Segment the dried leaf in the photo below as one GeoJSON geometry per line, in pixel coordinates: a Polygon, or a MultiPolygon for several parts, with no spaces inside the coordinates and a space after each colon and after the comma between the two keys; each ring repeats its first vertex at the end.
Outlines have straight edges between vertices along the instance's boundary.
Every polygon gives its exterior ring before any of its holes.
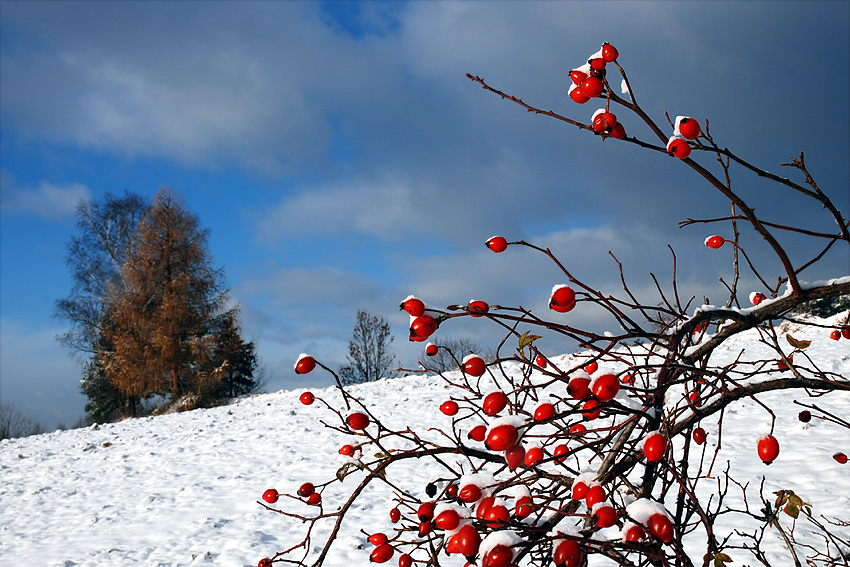
{"type": "Polygon", "coordinates": [[[785,513],[794,519],[798,518],[800,511],[799,507],[792,503],[788,503],[784,509],[785,513]]]}
{"type": "Polygon", "coordinates": [[[801,350],[806,348],[811,345],[811,340],[802,340],[796,339],[789,334],[791,333],[786,333],[786,339],[788,343],[792,346],[801,350]]]}
{"type": "Polygon", "coordinates": [[[519,339],[519,350],[521,351],[531,344],[536,340],[541,338],[541,336],[535,335],[530,335],[527,330],[519,339]]]}

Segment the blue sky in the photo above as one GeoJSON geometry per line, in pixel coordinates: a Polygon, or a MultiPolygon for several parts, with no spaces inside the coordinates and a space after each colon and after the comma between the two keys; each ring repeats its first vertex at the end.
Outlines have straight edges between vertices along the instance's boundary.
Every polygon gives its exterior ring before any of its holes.
{"type": "MultiPolygon", "coordinates": [[[[617,47],[639,102],[658,121],[680,114],[709,119],[717,142],[770,171],[802,150],[821,187],[848,211],[849,3],[840,2],[443,2],[70,2],[0,3],[0,279],[0,395],[49,426],[77,421],[86,399],[79,393],[80,364],[53,339],[66,328],[52,316],[54,302],[71,291],[64,250],[75,229],[76,203],[129,190],[150,199],[161,185],[173,187],[210,232],[210,250],[240,307],[245,335],[255,342],[270,377],[269,390],[299,387],[322,377],[296,377],[291,364],[300,352],[312,352],[331,365],[343,364],[357,309],[383,316],[394,326],[396,355],[412,368],[422,347],[409,344],[398,304],[410,292],[439,307],[474,299],[544,310],[550,287],[562,279],[552,265],[524,249],[494,256],[482,244],[492,234],[549,245],[580,278],[610,294],[620,291],[617,271],[607,252],[618,254],[636,291],[651,299],[650,271],[669,283],[672,264],[667,243],[676,249],[681,293],[725,301],[717,278],[729,274],[729,251],[708,254],[702,239],[728,227],[676,229],[679,219],[726,215],[729,206],[675,159],[592,137],[555,121],[533,116],[470,83],[468,72],[528,102],[587,122],[598,104],[575,105],[566,96],[568,73],[607,40],[617,47]]],[[[796,198],[737,168],[732,183],[767,219],[824,228],[824,216],[800,209],[796,198]]],[[[488,346],[502,334],[484,320],[444,325],[442,336],[470,337],[488,346]]],[[[849,273],[850,260],[845,253],[825,257],[822,269],[804,273],[804,280],[849,273]]],[[[609,324],[588,308],[569,314],[578,323],[601,329],[609,324]]],[[[749,233],[744,242],[767,271],[775,266],[749,233]]],[[[619,114],[629,134],[652,140],[633,117],[619,114]]],[[[564,353],[574,346],[550,340],[544,348],[564,353]]],[[[787,242],[798,258],[810,245],[787,242]]],[[[710,168],[715,162],[704,154],[696,158],[710,168]]]]}

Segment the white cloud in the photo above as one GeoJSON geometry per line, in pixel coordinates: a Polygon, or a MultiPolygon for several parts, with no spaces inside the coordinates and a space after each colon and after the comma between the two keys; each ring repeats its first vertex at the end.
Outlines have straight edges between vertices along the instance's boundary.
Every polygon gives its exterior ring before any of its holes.
{"type": "Polygon", "coordinates": [[[4,214],[13,213],[34,216],[50,220],[64,219],[73,216],[80,201],[91,199],[91,193],[88,187],[80,183],[56,184],[43,181],[35,188],[16,187],[14,182],[9,175],[3,175],[0,205],[4,214]]]}

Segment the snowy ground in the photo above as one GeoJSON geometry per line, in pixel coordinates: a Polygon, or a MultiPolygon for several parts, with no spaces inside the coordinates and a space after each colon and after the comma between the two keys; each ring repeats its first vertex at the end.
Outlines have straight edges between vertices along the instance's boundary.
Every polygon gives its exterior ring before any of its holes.
{"type": "MultiPolygon", "coordinates": [[[[344,434],[324,428],[317,420],[331,417],[320,405],[302,406],[296,391],[255,396],[226,407],[121,422],[94,428],[59,432],[0,443],[0,566],[179,566],[188,565],[251,566],[302,539],[302,526],[263,509],[257,502],[264,490],[273,486],[282,492],[294,492],[303,481],[321,482],[330,478],[346,460],[336,450],[348,440],[344,434]]],[[[817,516],[850,518],[850,465],[839,465],[831,456],[838,450],[850,454],[850,431],[818,419],[805,426],[796,417],[801,408],[791,400],[808,401],[803,390],[762,396],[777,413],[776,435],[783,446],[779,459],[768,468],[756,458],[755,444],[759,434],[769,426],[769,415],[749,400],[731,406],[723,422],[723,449],[717,463],[730,462],[735,477],[756,487],[765,475],[765,493],[790,488],[811,503],[817,516]]],[[[431,377],[410,377],[355,387],[356,395],[391,427],[407,424],[418,430],[449,422],[437,409],[448,395],[443,383],[431,377]]],[[[358,529],[377,530],[388,528],[388,493],[383,488],[352,511],[352,524],[342,532],[339,545],[325,564],[336,566],[368,563],[369,546],[358,529]]],[[[810,334],[795,332],[795,336],[814,340],[807,353],[831,370],[850,376],[850,340],[832,341],[824,331],[810,334]]],[[[391,472],[392,480],[416,492],[422,492],[429,473],[424,463],[414,463],[391,472]]],[[[844,417],[850,416],[850,394],[842,393],[813,400],[823,409],[844,417]]],[[[325,503],[340,502],[356,480],[330,486],[323,495],[325,503]]],[[[777,533],[767,534],[767,547],[779,565],[789,564],[777,533]]],[[[715,422],[705,424],[710,445],[718,440],[715,422]]],[[[755,564],[753,557],[740,553],[732,565],[755,564]]],[[[741,351],[741,342],[722,347],[727,357],[741,351]]],[[[338,396],[330,390],[315,390],[315,394],[339,401],[338,396]]],[[[731,517],[717,530],[735,528],[739,519],[731,517]]],[[[850,527],[835,529],[848,539],[850,527]]],[[[704,550],[693,550],[700,558],[704,550]]]]}

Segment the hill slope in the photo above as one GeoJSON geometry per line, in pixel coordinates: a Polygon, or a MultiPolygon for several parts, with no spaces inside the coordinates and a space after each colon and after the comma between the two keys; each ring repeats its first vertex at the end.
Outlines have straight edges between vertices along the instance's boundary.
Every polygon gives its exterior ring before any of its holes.
{"type": "MultiPolygon", "coordinates": [[[[303,526],[264,509],[256,503],[266,487],[292,493],[303,481],[326,481],[346,461],[336,450],[347,441],[344,434],[324,428],[318,421],[331,415],[318,404],[303,406],[297,401],[300,392],[280,392],[243,399],[230,406],[151,418],[136,419],[89,429],[64,431],[0,443],[0,565],[79,566],[111,566],[256,565],[258,560],[292,545],[303,537],[303,526]]],[[[803,425],[796,417],[801,408],[791,400],[809,401],[803,390],[762,397],[778,413],[776,436],[782,441],[782,455],[768,468],[756,459],[755,440],[769,424],[769,415],[751,400],[730,406],[723,422],[723,447],[714,472],[722,472],[728,459],[736,479],[756,486],[765,475],[765,493],[790,488],[812,503],[816,515],[847,518],[850,505],[850,465],[840,465],[831,458],[835,450],[850,453],[850,431],[818,419],[803,425]]],[[[433,377],[409,377],[354,387],[353,392],[390,426],[410,425],[417,431],[450,423],[436,408],[449,395],[441,380],[433,377]]],[[[388,528],[389,491],[382,488],[352,511],[358,519],[342,532],[341,540],[327,565],[367,564],[368,546],[360,528],[371,531],[388,528]]],[[[794,333],[814,341],[807,353],[833,371],[850,376],[849,342],[830,340],[823,331],[809,335],[794,333]]],[[[390,472],[394,481],[416,493],[422,493],[429,473],[425,463],[414,463],[390,472]]],[[[850,394],[842,393],[813,400],[821,407],[837,415],[850,416],[850,394]]],[[[758,350],[750,335],[725,344],[718,356],[732,358],[743,349],[758,350]]],[[[329,487],[322,496],[330,509],[356,481],[329,487]]],[[[766,534],[766,547],[776,558],[785,556],[777,533],[766,534]]],[[[718,433],[715,421],[702,425],[708,430],[710,451],[718,433]]],[[[330,389],[314,391],[334,403],[340,397],[330,389]]],[[[735,565],[756,563],[744,552],[735,557],[735,565]]],[[[835,532],[850,538],[850,528],[842,527],[835,532]]],[[[732,516],[722,530],[737,527],[732,516]]],[[[694,549],[693,554],[700,558],[705,550],[694,549]]]]}

